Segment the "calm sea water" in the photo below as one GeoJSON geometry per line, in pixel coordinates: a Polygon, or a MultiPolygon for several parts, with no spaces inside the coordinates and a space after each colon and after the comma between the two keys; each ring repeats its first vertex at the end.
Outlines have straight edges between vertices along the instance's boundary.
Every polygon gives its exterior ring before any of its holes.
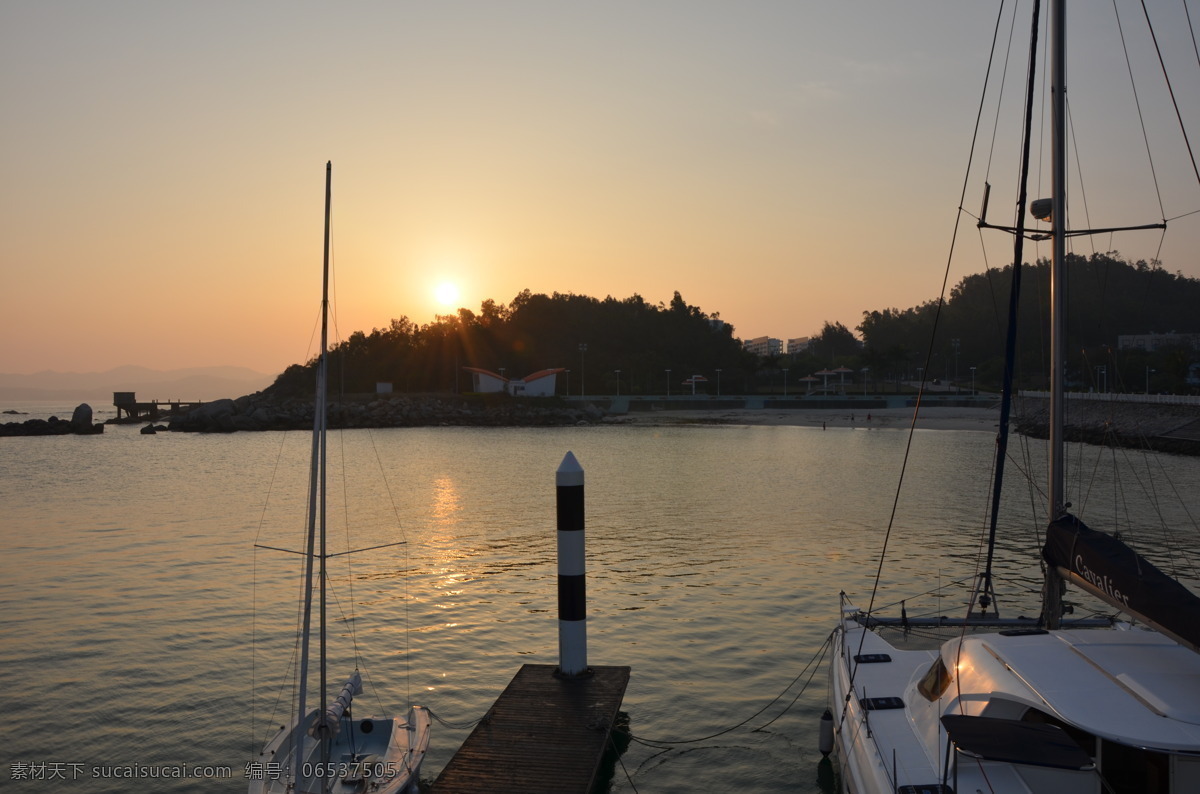
{"type": "MultiPolygon", "coordinates": [[[[538,430],[444,428],[355,431],[331,435],[331,551],[406,540],[406,545],[336,558],[331,567],[331,678],[352,670],[357,646],[376,712],[422,702],[447,721],[465,724],[481,716],[523,662],[557,664],[554,473],[566,451],[574,452],[586,471],[590,664],[633,666],[624,706],[635,737],[610,783],[616,792],[691,792],[696,786],[752,792],[819,792],[829,770],[818,763],[816,729],[826,692],[823,664],[803,690],[836,616],[839,589],[868,602],[908,438],[905,431],[742,426],[653,428],[604,426],[538,430]],[[666,750],[638,742],[687,742],[666,750]]],[[[0,543],[0,780],[8,791],[129,792],[130,781],[103,777],[138,767],[193,776],[144,783],[154,792],[245,791],[244,768],[287,712],[287,682],[293,651],[300,558],[253,545],[301,547],[309,440],[304,433],[140,436],[136,427],[109,427],[103,436],[0,439],[0,488],[4,509],[0,543]],[[232,778],[203,777],[225,767],[232,778]]],[[[971,577],[986,510],[993,441],[990,432],[923,431],[915,436],[877,604],[971,577]]],[[[1086,450],[1076,463],[1089,476],[1072,498],[1097,525],[1141,514],[1147,493],[1169,497],[1172,488],[1192,503],[1153,520],[1146,542],[1165,549],[1154,559],[1198,582],[1181,550],[1196,547],[1200,460],[1133,455],[1118,498],[1086,450]]],[[[1034,608],[1037,583],[1035,505],[1041,498],[1014,472],[1000,551],[1001,595],[1010,615],[1034,608]]],[[[422,777],[434,778],[470,730],[437,725],[422,777]]],[[[1028,467],[1040,484],[1041,449],[1016,444],[1014,468],[1028,467]]],[[[961,589],[925,605],[957,614],[965,593],[961,589]]]]}

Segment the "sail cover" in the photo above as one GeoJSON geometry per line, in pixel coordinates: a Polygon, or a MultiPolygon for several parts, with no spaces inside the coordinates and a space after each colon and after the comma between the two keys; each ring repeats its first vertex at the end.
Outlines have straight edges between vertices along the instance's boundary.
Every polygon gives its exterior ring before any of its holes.
{"type": "Polygon", "coordinates": [[[311,730],[311,736],[318,737],[322,735],[331,736],[336,735],[339,727],[341,716],[350,705],[354,696],[362,693],[362,686],[360,673],[356,671],[349,678],[338,695],[318,718],[311,730]]]}
{"type": "Polygon", "coordinates": [[[1138,618],[1192,649],[1200,653],[1200,598],[1174,579],[1163,572],[1116,537],[1091,529],[1075,516],[1067,515],[1049,524],[1043,554],[1044,559],[1075,584],[1121,610],[1138,618]]]}

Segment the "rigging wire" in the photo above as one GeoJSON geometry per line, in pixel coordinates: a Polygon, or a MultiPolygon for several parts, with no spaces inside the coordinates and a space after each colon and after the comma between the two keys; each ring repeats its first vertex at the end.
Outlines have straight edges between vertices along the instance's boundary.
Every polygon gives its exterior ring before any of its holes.
{"type": "Polygon", "coordinates": [[[1144,144],[1161,216],[1165,219],[1166,213],[1148,136],[1145,119],[1141,106],[1141,102],[1134,75],[1132,64],[1123,26],[1116,0],[1113,0],[1113,13],[1117,26],[1136,109],[1144,144]]]}
{"type": "MultiPolygon", "coordinates": [[[[257,604],[258,543],[262,536],[266,523],[268,509],[280,470],[284,446],[286,442],[286,434],[281,434],[262,507],[257,524],[252,551],[251,614],[251,674],[250,678],[251,694],[250,700],[253,705],[257,692],[256,679],[257,622],[258,616],[257,604]]],[[[254,721],[252,720],[251,738],[252,746],[252,755],[258,752],[261,746],[254,728],[254,721]]],[[[271,713],[273,718],[275,713],[274,708],[271,713]]]]}
{"type": "Polygon", "coordinates": [[[404,543],[405,562],[404,567],[405,574],[402,578],[404,613],[404,621],[405,689],[407,705],[412,705],[411,684],[410,610],[409,576],[411,569],[407,539],[399,509],[384,467],[374,431],[368,428],[367,435],[384,489],[401,538],[404,543]]]}
{"type": "MultiPolygon", "coordinates": [[[[991,168],[998,136],[998,131],[1007,73],[1010,55],[1012,51],[1017,19],[1015,3],[1008,34],[1008,45],[1005,49],[1005,59],[1001,77],[999,81],[1000,89],[996,104],[996,115],[993,123],[991,143],[984,172],[984,182],[987,186],[990,182],[991,168]]],[[[982,226],[977,223],[977,232],[979,236],[980,250],[983,259],[993,314],[993,319],[997,328],[1001,328],[1001,316],[993,270],[990,265],[987,249],[984,239],[982,226]]],[[[977,221],[981,222],[985,219],[978,216],[977,221]]],[[[981,216],[985,213],[981,209],[981,216]]]]}
{"type": "MultiPolygon", "coordinates": [[[[341,478],[343,528],[345,535],[345,547],[348,552],[352,548],[350,532],[351,518],[349,510],[350,500],[348,489],[350,478],[347,469],[347,453],[344,420],[336,433],[340,456],[338,462],[341,478]]],[[[359,646],[356,628],[357,624],[355,611],[353,555],[344,553],[350,610],[348,616],[343,610],[343,618],[349,623],[349,631],[356,669],[362,669],[366,678],[370,680],[359,646]]],[[[330,285],[333,296],[329,308],[334,342],[331,346],[331,352],[343,341],[337,321],[338,292],[336,244],[333,211],[331,202],[330,217],[330,285]]],[[[338,369],[337,395],[340,406],[345,404],[346,394],[344,355],[342,365],[338,369]]],[[[331,583],[326,569],[327,584],[331,583]]]]}
{"type": "Polygon", "coordinates": [[[1197,61],[1197,65],[1200,66],[1200,47],[1197,46],[1197,42],[1195,34],[1195,30],[1190,17],[1186,0],[1181,0],[1181,4],[1183,7],[1193,45],[1193,50],[1196,55],[1197,61]]]}
{"type": "MultiPolygon", "coordinates": [[[[1076,138],[1076,127],[1074,123],[1071,104],[1068,97],[1065,102],[1066,110],[1067,126],[1071,139],[1071,150],[1075,160],[1076,177],[1079,187],[1078,193],[1082,204],[1086,227],[1091,229],[1090,212],[1088,207],[1087,194],[1084,182],[1082,165],[1080,161],[1079,148],[1076,138]]],[[[1088,235],[1087,239],[1092,248],[1092,254],[1097,253],[1092,235],[1088,235]]]]}
{"type": "MultiPolygon", "coordinates": [[[[281,468],[284,450],[287,442],[287,434],[281,434],[257,527],[252,554],[252,581],[251,614],[252,623],[251,640],[251,704],[257,693],[256,679],[257,633],[257,601],[258,545],[266,525],[266,518],[281,468]]],[[[291,680],[291,693],[289,699],[291,706],[290,720],[294,721],[297,716],[295,710],[297,681],[294,674],[296,669],[299,652],[300,639],[297,633],[283,680],[291,680]]],[[[319,305],[305,351],[300,360],[309,361],[309,352],[314,349],[321,324],[321,313],[319,305]]],[[[270,723],[275,722],[286,687],[282,686],[277,690],[275,701],[270,710],[270,723]]],[[[297,604],[296,626],[301,624],[305,589],[302,585],[297,604]]],[[[252,720],[251,740],[253,744],[252,755],[260,753],[261,743],[255,733],[252,720]]],[[[307,524],[308,513],[306,508],[303,525],[307,524]]]]}
{"type": "MultiPolygon", "coordinates": [[[[928,371],[933,352],[933,346],[945,301],[945,297],[953,255],[964,211],[963,206],[970,178],[970,165],[974,160],[986,96],[986,90],[995,60],[995,51],[1005,6],[1002,2],[996,20],[988,63],[968,156],[968,165],[964,177],[943,278],[942,287],[934,317],[929,346],[926,351],[924,373],[928,371]]],[[[895,526],[905,474],[911,454],[916,428],[916,424],[924,394],[924,375],[922,375],[901,465],[901,469],[873,583],[867,611],[868,616],[872,612],[882,578],[883,568],[890,539],[895,526]]],[[[851,687],[857,667],[851,670],[851,687]]],[[[860,648],[865,639],[865,633],[860,639],[860,648]]],[[[844,707],[839,722],[845,719],[844,707]]]]}
{"type": "Polygon", "coordinates": [[[1155,49],[1165,81],[1187,149],[1194,173],[1200,184],[1200,170],[1197,166],[1197,162],[1188,136],[1171,81],[1167,72],[1161,49],[1144,0],[1141,4],[1146,21],[1155,49]]]}
{"type": "Polygon", "coordinates": [[[1016,23],[1016,4],[1014,4],[1014,11],[1009,28],[1008,39],[1008,45],[1005,49],[1005,57],[999,80],[999,94],[997,98],[995,116],[993,120],[991,143],[984,171],[984,182],[990,182],[992,164],[994,156],[1004,96],[1004,88],[1007,84],[1007,73],[1015,35],[1016,23]]]}

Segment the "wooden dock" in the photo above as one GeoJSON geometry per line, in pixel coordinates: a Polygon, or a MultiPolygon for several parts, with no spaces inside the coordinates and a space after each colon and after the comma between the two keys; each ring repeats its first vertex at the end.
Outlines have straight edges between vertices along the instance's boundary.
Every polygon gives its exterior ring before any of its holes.
{"type": "Polygon", "coordinates": [[[182,401],[178,400],[162,401],[155,400],[138,402],[134,392],[115,392],[113,403],[117,410],[116,422],[121,423],[126,423],[138,421],[157,421],[163,416],[172,416],[180,413],[184,413],[204,404],[202,401],[182,401]]]}
{"type": "Polygon", "coordinates": [[[489,791],[529,794],[587,794],[592,788],[628,683],[630,666],[593,667],[590,675],[570,679],[556,676],[556,665],[523,665],[491,708],[436,779],[433,789],[438,794],[450,794],[489,791]]]}

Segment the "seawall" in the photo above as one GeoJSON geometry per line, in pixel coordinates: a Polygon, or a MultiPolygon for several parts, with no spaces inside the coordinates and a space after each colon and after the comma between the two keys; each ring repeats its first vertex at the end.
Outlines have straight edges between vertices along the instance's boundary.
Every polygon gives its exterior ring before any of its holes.
{"type": "MultiPolygon", "coordinates": [[[[1148,399],[1133,395],[1069,394],[1066,407],[1065,432],[1067,440],[1099,444],[1116,444],[1120,446],[1200,456],[1200,400],[1191,403],[1186,397],[1160,401],[1152,394],[1148,399]]],[[[1041,393],[1022,393],[1017,400],[1014,412],[1014,426],[1017,432],[1037,438],[1047,438],[1049,434],[1049,399],[1041,393]]]]}

